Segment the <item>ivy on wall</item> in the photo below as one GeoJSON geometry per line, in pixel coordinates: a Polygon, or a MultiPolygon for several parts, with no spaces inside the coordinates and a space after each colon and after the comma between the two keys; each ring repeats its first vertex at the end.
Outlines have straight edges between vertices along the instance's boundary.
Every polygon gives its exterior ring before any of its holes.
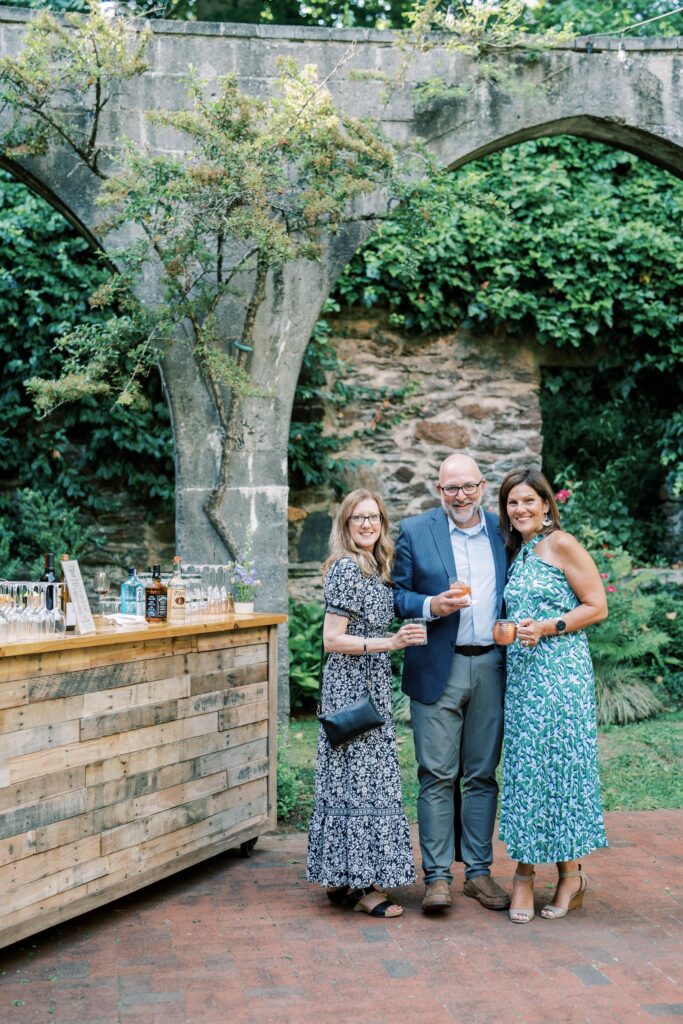
{"type": "Polygon", "coordinates": [[[96,513],[107,510],[112,490],[127,490],[152,516],[155,505],[174,506],[173,444],[168,411],[158,376],[150,375],[146,383],[147,408],[133,412],[92,398],[62,408],[47,419],[38,419],[22,382],[31,376],[56,374],[59,364],[53,348],[56,339],[77,324],[94,320],[97,314],[89,307],[88,298],[108,275],[86,243],[55,210],[4,172],[0,172],[0,361],[3,385],[0,395],[0,543],[19,556],[19,564],[30,565],[44,545],[82,550],[87,535],[79,511],[96,513]]]}

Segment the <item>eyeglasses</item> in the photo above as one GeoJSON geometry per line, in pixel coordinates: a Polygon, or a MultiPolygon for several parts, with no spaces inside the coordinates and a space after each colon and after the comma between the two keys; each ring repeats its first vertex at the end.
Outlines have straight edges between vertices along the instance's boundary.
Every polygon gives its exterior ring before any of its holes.
{"type": "Polygon", "coordinates": [[[448,485],[444,486],[438,485],[440,491],[448,497],[455,497],[461,491],[467,496],[473,496],[479,487],[483,482],[483,478],[477,483],[473,482],[469,482],[461,486],[448,485]]]}
{"type": "Polygon", "coordinates": [[[377,525],[382,521],[383,517],[381,514],[366,515],[368,516],[356,515],[351,515],[348,521],[356,526],[360,526],[364,524],[366,520],[373,526],[377,525]]]}

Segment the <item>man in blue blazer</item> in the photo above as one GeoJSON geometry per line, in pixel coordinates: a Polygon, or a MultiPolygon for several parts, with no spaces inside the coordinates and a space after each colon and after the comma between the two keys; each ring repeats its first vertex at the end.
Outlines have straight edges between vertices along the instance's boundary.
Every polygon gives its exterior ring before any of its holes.
{"type": "Polygon", "coordinates": [[[428,645],[405,648],[403,689],[410,697],[419,783],[418,810],[419,833],[426,889],[421,908],[427,913],[450,906],[453,858],[461,859],[465,865],[464,893],[490,909],[507,909],[510,898],[491,876],[492,844],[498,788],[494,774],[501,755],[505,669],[503,650],[493,643],[493,625],[502,614],[507,556],[497,517],[480,508],[487,483],[473,458],[456,453],[442,463],[436,488],[442,506],[401,521],[393,571],[397,615],[402,619],[426,617],[428,624],[428,645]],[[472,595],[457,596],[450,588],[450,579],[468,583],[472,595]],[[461,807],[459,797],[460,777],[463,781],[461,807]]]}

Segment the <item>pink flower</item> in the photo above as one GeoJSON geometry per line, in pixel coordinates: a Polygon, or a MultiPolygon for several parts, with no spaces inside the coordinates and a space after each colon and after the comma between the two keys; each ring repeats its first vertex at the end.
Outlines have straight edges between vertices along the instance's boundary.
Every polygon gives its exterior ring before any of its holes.
{"type": "Polygon", "coordinates": [[[556,493],[555,496],[556,501],[563,504],[571,497],[571,491],[565,488],[563,488],[556,493]]]}
{"type": "Polygon", "coordinates": [[[606,589],[608,593],[611,593],[616,592],[617,588],[613,585],[609,585],[606,589]]]}
{"type": "Polygon", "coordinates": [[[609,574],[605,573],[600,573],[601,578],[603,579],[607,579],[609,578],[609,574]]]}

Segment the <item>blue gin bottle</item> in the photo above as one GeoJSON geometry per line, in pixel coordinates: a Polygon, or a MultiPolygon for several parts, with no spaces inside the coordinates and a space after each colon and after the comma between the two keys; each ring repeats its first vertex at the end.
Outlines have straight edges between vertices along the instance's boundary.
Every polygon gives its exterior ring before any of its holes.
{"type": "Polygon", "coordinates": [[[134,566],[128,569],[128,579],[121,584],[121,612],[125,614],[135,615],[144,617],[145,611],[145,593],[144,586],[137,576],[134,566]]]}

